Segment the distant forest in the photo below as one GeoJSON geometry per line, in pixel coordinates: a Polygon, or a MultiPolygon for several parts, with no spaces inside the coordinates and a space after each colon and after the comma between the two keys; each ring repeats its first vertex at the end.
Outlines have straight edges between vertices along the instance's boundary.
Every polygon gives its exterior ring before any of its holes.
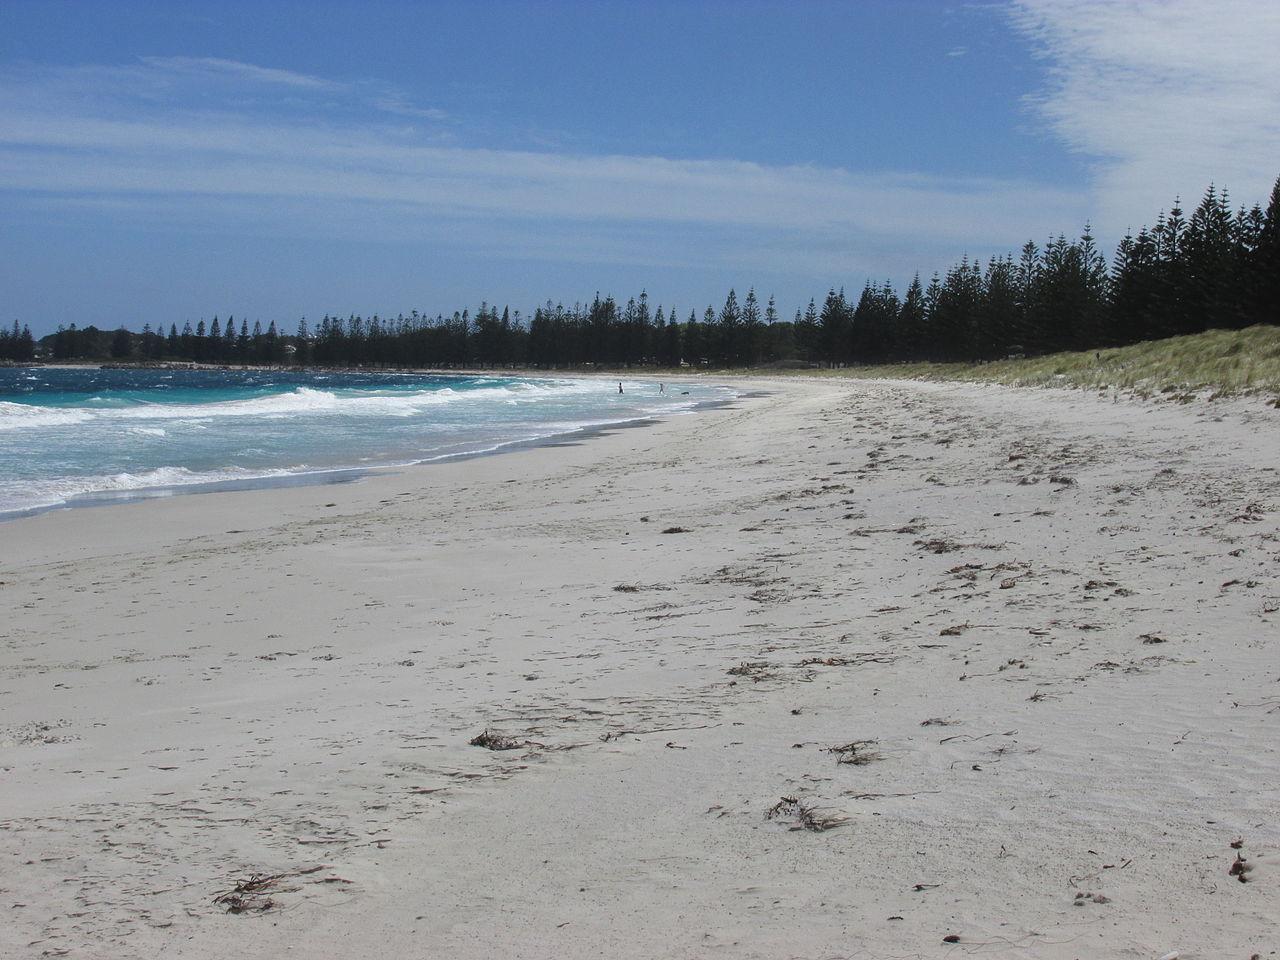
{"type": "Polygon", "coordinates": [[[890,283],[867,284],[855,299],[835,289],[783,319],[771,296],[763,306],[753,288],[740,300],[732,289],[721,306],[683,312],[675,306],[653,306],[645,292],[624,302],[597,294],[589,304],[546,303],[529,317],[484,303],[474,314],[330,317],[290,332],[232,317],[138,332],[70,326],[35,342],[26,328],[0,331],[0,360],[27,361],[37,355],[52,360],[189,361],[213,364],[439,368],[524,366],[552,369],[591,366],[747,366],[789,361],[833,365],[923,360],[970,361],[1112,346],[1213,329],[1280,323],[1280,179],[1265,210],[1258,205],[1233,211],[1226,192],[1211,187],[1188,219],[1177,202],[1151,226],[1123,238],[1109,266],[1088,229],[1075,241],[1061,235],[1041,247],[1030,241],[1019,252],[982,263],[966,259],[924,283],[917,274],[901,296],[890,283]]]}

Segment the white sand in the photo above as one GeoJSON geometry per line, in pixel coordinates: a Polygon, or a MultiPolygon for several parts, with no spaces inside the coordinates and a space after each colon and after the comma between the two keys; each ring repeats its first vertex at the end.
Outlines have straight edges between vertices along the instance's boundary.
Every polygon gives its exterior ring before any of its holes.
{"type": "Polygon", "coordinates": [[[1280,428],[1280,413],[1257,404],[1139,404],[1070,393],[956,386],[780,381],[734,407],[588,441],[415,470],[348,485],[209,495],[54,513],[0,525],[0,956],[139,957],[1119,957],[1246,958],[1280,951],[1280,428]],[[285,874],[232,914],[213,899],[252,874],[285,874]],[[798,829],[793,809],[765,818],[784,795],[844,823],[821,832],[798,829]],[[500,753],[467,744],[486,727],[529,743],[500,753]],[[1249,883],[1228,875],[1240,838],[1249,883]]]}

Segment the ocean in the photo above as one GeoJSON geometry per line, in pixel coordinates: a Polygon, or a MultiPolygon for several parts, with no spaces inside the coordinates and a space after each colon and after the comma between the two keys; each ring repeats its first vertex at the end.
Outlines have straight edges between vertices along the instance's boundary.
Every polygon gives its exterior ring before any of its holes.
{"type": "Polygon", "coordinates": [[[378,373],[59,368],[0,368],[0,519],[61,506],[248,486],[341,480],[372,470],[493,452],[519,444],[570,436],[597,427],[692,411],[701,405],[734,397],[729,387],[673,384],[663,393],[657,380],[623,380],[625,393],[619,395],[616,380],[378,373]]]}

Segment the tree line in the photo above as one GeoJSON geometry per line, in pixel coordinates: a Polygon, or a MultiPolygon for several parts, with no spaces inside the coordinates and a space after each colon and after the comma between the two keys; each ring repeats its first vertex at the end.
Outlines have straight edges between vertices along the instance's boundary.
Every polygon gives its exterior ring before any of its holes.
{"type": "MultiPolygon", "coordinates": [[[[924,283],[917,274],[901,296],[890,282],[867,283],[855,298],[833,287],[822,300],[812,299],[789,320],[780,318],[773,296],[763,306],[753,288],[741,299],[730,289],[723,306],[688,311],[652,303],[644,291],[621,304],[609,295],[569,306],[549,301],[528,317],[483,302],[478,310],[435,315],[325,317],[312,328],[303,320],[292,334],[234,317],[140,332],[64,328],[40,341],[45,354],[55,359],[178,360],[218,364],[459,368],[522,366],[549,368],[701,365],[727,367],[791,361],[815,364],[978,360],[1119,345],[1218,328],[1239,328],[1258,323],[1280,324],[1280,183],[1278,179],[1266,206],[1232,208],[1227,192],[1210,186],[1189,218],[1179,204],[1120,241],[1108,265],[1087,224],[1078,240],[1061,236],[982,263],[966,258],[924,283]]],[[[0,335],[0,359],[20,335],[15,331],[0,335]]]]}
{"type": "Polygon", "coordinates": [[[25,362],[34,359],[36,346],[34,338],[27,326],[20,327],[15,320],[11,330],[0,328],[0,361],[25,362]]]}

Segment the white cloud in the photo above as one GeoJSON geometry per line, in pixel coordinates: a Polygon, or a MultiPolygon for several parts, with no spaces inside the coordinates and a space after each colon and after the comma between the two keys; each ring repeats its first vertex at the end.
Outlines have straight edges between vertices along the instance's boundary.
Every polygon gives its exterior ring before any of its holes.
{"type": "Polygon", "coordinates": [[[275,84],[313,90],[339,89],[341,85],[327,80],[282,69],[264,67],[223,58],[172,56],[168,57],[142,57],[142,62],[157,69],[195,75],[203,74],[223,75],[255,83],[275,84]]]}
{"type": "Polygon", "coordinates": [[[439,121],[448,120],[448,114],[443,110],[436,108],[422,108],[414,105],[397,96],[385,96],[373,101],[376,108],[384,112],[404,116],[439,121]]]}
{"type": "Polygon", "coordinates": [[[1067,145],[1096,159],[1096,204],[1104,230],[1114,233],[1149,222],[1181,192],[1185,206],[1193,206],[1210,181],[1230,188],[1235,203],[1265,201],[1280,167],[1280,2],[1267,0],[1013,0],[1012,15],[1049,63],[1049,87],[1032,102],[1067,145]]]}
{"type": "Polygon", "coordinates": [[[1052,223],[1071,222],[1081,213],[1075,193],[1023,182],[884,173],[863,174],[832,168],[621,155],[596,156],[424,145],[379,127],[266,123],[217,115],[167,122],[65,117],[37,117],[0,114],[0,188],[23,191],[304,197],[320,200],[359,200],[451,211],[467,210],[499,215],[597,220],[689,222],[819,230],[837,228],[958,241],[996,241],[1027,232],[1027,209],[1052,223]]]}
{"type": "MultiPolygon", "coordinates": [[[[753,235],[760,255],[798,262],[809,256],[840,274],[885,273],[885,250],[901,250],[901,270],[945,261],[962,251],[985,254],[1084,220],[1085,211],[1078,192],[1021,180],[940,177],[900,172],[855,172],[835,167],[762,165],[752,162],[476,148],[444,144],[416,126],[397,125],[391,117],[438,120],[441,116],[371,82],[352,84],[365,109],[331,111],[329,81],[230,61],[155,57],[137,68],[0,74],[0,190],[57,197],[117,198],[143,211],[165,198],[191,198],[193,219],[217,204],[243,198],[294,205],[291,214],[316,220],[323,208],[358,203],[362,219],[379,218],[394,232],[393,221],[428,217],[523,221],[527,226],[510,231],[536,256],[546,255],[533,223],[592,224],[594,236],[657,224],[680,225],[680,232],[716,228],[736,233],[733,256],[746,256],[753,235]],[[294,95],[263,110],[257,98],[189,99],[155,77],[194,73],[224,74],[246,84],[289,88],[294,95]]],[[[655,258],[669,257],[671,231],[654,231],[655,258]]],[[[725,255],[724,250],[702,249],[698,254],[708,262],[725,255]]]]}

